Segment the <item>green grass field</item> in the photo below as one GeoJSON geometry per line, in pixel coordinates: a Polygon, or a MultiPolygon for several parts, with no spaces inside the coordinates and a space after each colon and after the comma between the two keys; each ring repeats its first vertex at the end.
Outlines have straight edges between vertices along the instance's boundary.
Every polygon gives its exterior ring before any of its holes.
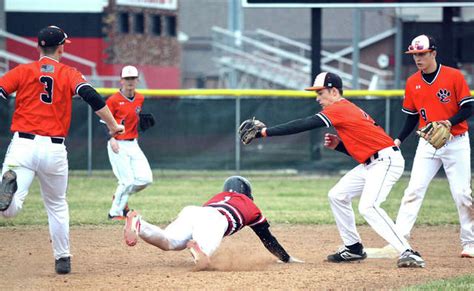
{"type": "MultiPolygon", "coordinates": [[[[327,193],[340,177],[324,177],[258,172],[241,172],[252,182],[255,201],[272,223],[313,224],[335,224],[328,202],[327,193]]],[[[214,194],[220,192],[223,182],[233,172],[195,172],[155,171],[154,176],[155,182],[148,188],[130,198],[129,203],[130,207],[140,211],[148,221],[160,224],[169,223],[185,205],[200,205],[214,194]]],[[[70,209],[71,225],[99,225],[115,223],[106,219],[116,185],[116,180],[111,171],[96,172],[90,177],[81,172],[70,172],[68,198],[70,209]]],[[[458,224],[458,216],[446,179],[435,179],[431,184],[418,219],[416,223],[431,225],[458,224]]],[[[0,220],[0,226],[39,225],[47,225],[47,217],[40,195],[38,182],[35,180],[22,211],[14,220],[0,220]]],[[[412,290],[427,290],[466,289],[473,288],[474,275],[450,280],[437,281],[424,286],[414,286],[412,290]]],[[[408,177],[403,177],[396,185],[383,206],[392,218],[395,218],[403,192],[408,182],[408,177]]],[[[357,202],[354,202],[358,224],[366,224],[357,211],[357,202]]]]}

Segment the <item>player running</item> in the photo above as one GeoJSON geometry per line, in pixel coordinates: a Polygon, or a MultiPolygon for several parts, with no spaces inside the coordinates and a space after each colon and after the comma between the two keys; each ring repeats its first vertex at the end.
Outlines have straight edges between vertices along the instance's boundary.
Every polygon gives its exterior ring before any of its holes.
{"type": "Polygon", "coordinates": [[[126,129],[126,133],[116,137],[111,136],[108,142],[107,149],[109,158],[114,174],[118,180],[118,185],[116,189],[111,207],[108,214],[108,218],[113,220],[124,219],[128,209],[128,200],[131,195],[144,189],[151,184],[153,179],[151,169],[147,159],[138,144],[139,115],[142,110],[144,101],[144,96],[136,91],[139,75],[137,68],[133,66],[124,66],[121,72],[121,90],[108,98],[106,102],[112,114],[117,122],[124,125],[126,129]]]}
{"type": "Polygon", "coordinates": [[[211,262],[210,258],[220,245],[223,237],[232,235],[246,226],[251,227],[267,249],[281,261],[287,263],[302,263],[303,261],[290,256],[271,233],[269,229],[270,225],[253,200],[251,185],[248,180],[240,176],[231,176],[224,181],[223,191],[214,196],[202,206],[188,206],[182,209],[177,218],[164,229],[146,222],[135,210],[128,213],[124,230],[124,238],[127,245],[132,246],[136,245],[138,238],[165,251],[189,249],[193,257],[198,269],[206,269],[211,262]]]}
{"type": "Polygon", "coordinates": [[[111,137],[124,132],[124,127],[116,123],[108,108],[100,95],[87,83],[82,74],[75,69],[59,62],[65,50],[65,43],[69,42],[66,33],[57,26],[49,26],[40,30],[38,37],[38,46],[40,53],[40,59],[34,62],[20,65],[5,74],[0,80],[0,96],[6,99],[8,95],[16,92],[15,108],[11,126],[13,137],[8,149],[3,165],[3,173],[14,170],[18,187],[7,209],[0,212],[0,216],[7,218],[15,217],[20,211],[34,177],[38,177],[41,188],[41,193],[48,216],[49,227],[55,261],[55,269],[58,274],[66,274],[71,272],[69,233],[69,211],[66,196],[66,191],[68,179],[68,164],[66,148],[64,144],[70,125],[72,106],[72,97],[77,94],[84,99],[100,118],[105,121],[111,137]]]}
{"type": "MultiPolygon", "coordinates": [[[[321,127],[334,127],[338,135],[326,133],[324,143],[325,147],[342,152],[352,157],[360,164],[343,176],[339,181],[329,192],[329,200],[344,247],[327,257],[328,261],[335,263],[364,260],[367,256],[356,228],[354,213],[351,200],[360,195],[359,212],[376,232],[396,249],[400,255],[397,263],[398,267],[424,267],[425,263],[419,253],[413,250],[405,238],[396,231],[394,223],[385,211],[380,206],[386,199],[392,187],[400,178],[404,169],[404,160],[399,148],[395,146],[394,142],[374,120],[361,109],[346,99],[342,97],[343,89],[342,79],[336,74],[324,72],[316,76],[313,87],[304,89],[317,92],[317,100],[324,109],[315,115],[267,128],[264,124],[258,121],[247,120],[240,126],[243,130],[249,124],[255,123],[258,129],[256,137],[280,136],[293,134],[321,127]]],[[[244,130],[240,135],[245,144],[250,142],[253,137],[247,138],[244,130]]]]}

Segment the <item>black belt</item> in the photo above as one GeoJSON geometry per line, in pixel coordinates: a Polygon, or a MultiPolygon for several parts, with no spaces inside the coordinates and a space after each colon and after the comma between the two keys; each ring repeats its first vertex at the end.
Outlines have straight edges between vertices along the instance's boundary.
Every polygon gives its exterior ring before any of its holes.
{"type": "MultiPolygon", "coordinates": [[[[371,164],[372,162],[373,161],[379,158],[379,156],[378,152],[376,152],[365,161],[364,164],[367,165],[371,164]]],[[[392,149],[395,151],[399,151],[399,148],[397,146],[393,146],[392,149]]]]}
{"type": "Polygon", "coordinates": [[[121,141],[134,141],[136,139],[124,139],[121,141]]]}
{"type": "MultiPolygon", "coordinates": [[[[35,139],[35,135],[33,134],[21,132],[18,132],[18,136],[21,138],[24,138],[33,140],[35,139]]],[[[52,143],[59,144],[63,144],[65,139],[64,138],[54,137],[50,137],[52,143]]]]}

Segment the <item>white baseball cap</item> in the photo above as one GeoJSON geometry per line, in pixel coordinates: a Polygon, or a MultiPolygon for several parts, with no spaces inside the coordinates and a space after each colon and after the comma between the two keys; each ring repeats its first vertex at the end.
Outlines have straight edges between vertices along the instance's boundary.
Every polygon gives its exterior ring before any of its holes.
{"type": "Polygon", "coordinates": [[[129,65],[124,67],[123,68],[121,72],[121,78],[134,77],[138,78],[139,74],[137,68],[133,66],[129,65]]]}
{"type": "Polygon", "coordinates": [[[431,51],[436,50],[436,44],[434,38],[430,36],[422,34],[414,38],[409,46],[407,51],[404,52],[407,54],[411,54],[428,52],[431,51]]]}

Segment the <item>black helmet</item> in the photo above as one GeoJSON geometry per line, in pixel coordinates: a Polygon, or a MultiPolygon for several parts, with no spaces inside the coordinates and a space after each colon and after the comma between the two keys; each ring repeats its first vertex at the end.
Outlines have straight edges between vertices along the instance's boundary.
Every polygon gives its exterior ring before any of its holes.
{"type": "Polygon", "coordinates": [[[248,197],[253,200],[252,193],[251,185],[249,181],[245,178],[241,176],[231,176],[226,179],[224,183],[223,190],[225,192],[234,192],[246,195],[248,197]]]}

